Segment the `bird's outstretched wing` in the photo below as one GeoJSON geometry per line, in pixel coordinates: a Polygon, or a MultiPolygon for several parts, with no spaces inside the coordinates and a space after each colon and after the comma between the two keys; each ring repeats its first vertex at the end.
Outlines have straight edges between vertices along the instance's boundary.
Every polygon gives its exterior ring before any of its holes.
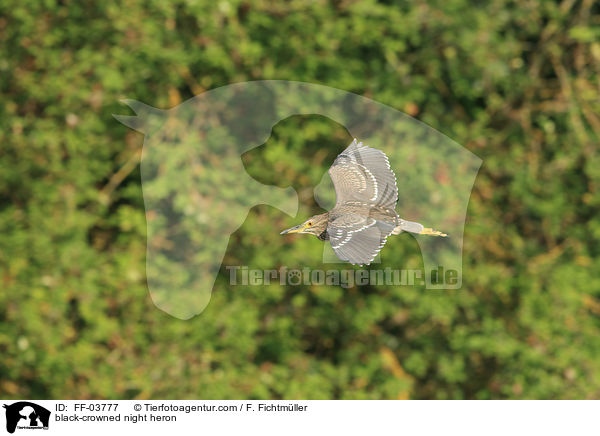
{"type": "Polygon", "coordinates": [[[398,193],[395,174],[391,170],[387,156],[381,151],[367,146],[355,140],[337,157],[329,170],[330,176],[333,182],[336,194],[336,208],[349,200],[356,200],[366,203],[379,205],[388,208],[395,209],[398,193]]]}
{"type": "Polygon", "coordinates": [[[388,237],[395,228],[392,224],[369,217],[352,213],[342,215],[335,219],[329,222],[327,229],[328,236],[332,247],[338,257],[353,264],[364,265],[369,265],[384,245],[388,237]]]}

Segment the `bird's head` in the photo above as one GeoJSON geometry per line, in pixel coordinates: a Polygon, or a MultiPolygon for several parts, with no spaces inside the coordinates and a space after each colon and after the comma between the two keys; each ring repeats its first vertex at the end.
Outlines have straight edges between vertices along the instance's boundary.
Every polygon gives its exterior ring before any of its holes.
{"type": "Polygon", "coordinates": [[[297,233],[304,233],[313,234],[317,236],[321,235],[327,228],[328,220],[328,213],[323,213],[325,214],[316,215],[310,218],[302,224],[292,227],[281,232],[280,234],[297,233]]]}

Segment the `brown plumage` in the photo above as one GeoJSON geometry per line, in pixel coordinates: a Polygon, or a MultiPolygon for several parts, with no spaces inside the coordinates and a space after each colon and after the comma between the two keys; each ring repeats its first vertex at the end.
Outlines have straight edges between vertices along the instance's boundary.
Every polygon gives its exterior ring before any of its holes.
{"type": "Polygon", "coordinates": [[[382,248],[390,234],[398,234],[404,231],[420,234],[443,236],[447,235],[429,228],[424,228],[421,224],[404,220],[399,217],[395,210],[398,194],[395,175],[391,169],[386,155],[379,150],[366,146],[355,139],[335,160],[329,171],[336,193],[336,204],[331,211],[311,217],[304,223],[281,232],[281,234],[294,233],[306,233],[313,234],[322,240],[329,240],[334,251],[339,258],[353,264],[368,265],[382,248]]]}

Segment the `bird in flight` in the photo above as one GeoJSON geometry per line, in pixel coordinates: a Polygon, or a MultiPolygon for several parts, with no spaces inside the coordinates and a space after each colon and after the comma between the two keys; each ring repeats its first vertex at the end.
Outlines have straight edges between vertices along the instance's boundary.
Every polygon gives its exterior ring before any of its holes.
{"type": "Polygon", "coordinates": [[[382,151],[365,145],[355,140],[337,157],[328,172],[333,182],[336,195],[336,203],[333,209],[328,212],[313,216],[303,223],[285,230],[280,234],[299,233],[313,234],[323,241],[328,240],[336,254],[341,260],[360,265],[369,265],[383,247],[389,235],[397,235],[404,231],[417,234],[447,237],[444,233],[425,227],[418,223],[401,219],[395,211],[398,195],[395,173],[391,170],[387,156],[382,151]]]}

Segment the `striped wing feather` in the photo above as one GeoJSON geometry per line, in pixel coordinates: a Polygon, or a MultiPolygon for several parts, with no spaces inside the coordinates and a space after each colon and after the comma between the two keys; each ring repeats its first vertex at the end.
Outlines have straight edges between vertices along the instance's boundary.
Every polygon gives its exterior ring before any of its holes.
{"type": "Polygon", "coordinates": [[[394,225],[376,219],[355,214],[345,214],[331,221],[328,226],[327,230],[332,248],[340,259],[347,261],[353,264],[364,265],[369,265],[384,245],[388,237],[394,229],[394,225]]]}
{"type": "Polygon", "coordinates": [[[336,194],[336,207],[350,200],[355,200],[394,209],[398,198],[398,193],[395,176],[390,167],[387,157],[382,151],[367,146],[355,139],[336,159],[328,171],[333,182],[336,194]]]}

